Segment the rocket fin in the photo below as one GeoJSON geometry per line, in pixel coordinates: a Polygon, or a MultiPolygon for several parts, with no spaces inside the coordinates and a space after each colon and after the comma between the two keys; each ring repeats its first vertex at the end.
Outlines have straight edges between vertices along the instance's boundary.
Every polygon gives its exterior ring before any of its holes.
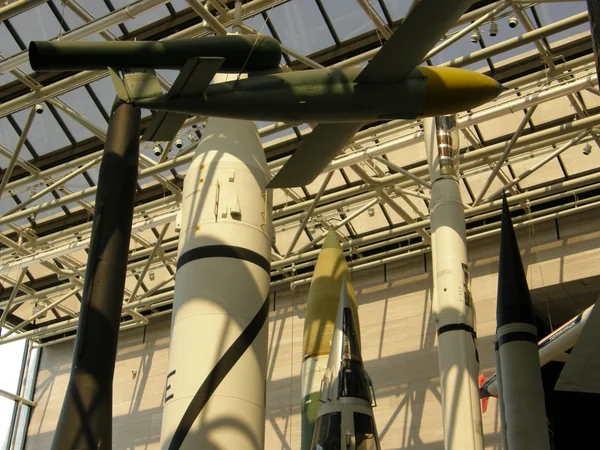
{"type": "MultiPolygon", "coordinates": [[[[224,58],[194,58],[187,61],[166,96],[167,99],[174,98],[181,96],[201,96],[224,62],[224,58]]],[[[189,115],[173,112],[159,111],[154,114],[152,121],[144,133],[142,139],[148,141],[167,141],[173,139],[189,115]]]]}
{"type": "Polygon", "coordinates": [[[317,125],[313,130],[303,141],[300,146],[269,183],[266,188],[272,189],[276,188],[304,186],[311,183],[335,157],[352,137],[360,130],[362,123],[326,123],[317,125]]]}
{"type": "Polygon", "coordinates": [[[116,91],[116,93],[119,99],[127,103],[130,103],[132,99],[130,97],[128,93],[124,83],[119,76],[115,70],[108,66],[108,71],[116,91]]]}
{"type": "Polygon", "coordinates": [[[208,86],[215,75],[222,65],[225,60],[224,58],[213,57],[215,58],[197,58],[189,59],[185,64],[183,68],[173,84],[167,95],[170,98],[178,97],[183,95],[188,96],[198,96],[202,94],[208,86]]]}
{"type": "MultiPolygon", "coordinates": [[[[482,413],[485,413],[487,410],[489,399],[489,397],[484,397],[486,398],[481,398],[481,407],[482,413]]],[[[483,374],[479,374],[478,378],[480,390],[484,385],[486,380],[484,375],[483,374]]]]}
{"type": "Polygon", "coordinates": [[[188,116],[187,114],[183,114],[163,111],[157,111],[154,115],[152,120],[142,136],[142,140],[149,141],[167,141],[172,140],[183,125],[188,116]]]}

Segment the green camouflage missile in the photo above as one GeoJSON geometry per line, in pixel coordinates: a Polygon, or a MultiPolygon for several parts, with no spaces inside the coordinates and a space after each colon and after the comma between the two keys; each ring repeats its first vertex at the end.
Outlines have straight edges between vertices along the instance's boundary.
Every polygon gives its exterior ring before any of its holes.
{"type": "Polygon", "coordinates": [[[281,48],[279,42],[270,36],[258,35],[227,35],[225,36],[212,36],[195,39],[159,41],[71,42],[58,42],[32,41],[29,47],[30,64],[35,71],[96,70],[104,70],[108,67],[115,69],[146,68],[181,70],[188,60],[195,58],[225,58],[219,72],[262,71],[277,68],[281,60],[281,48]]]}

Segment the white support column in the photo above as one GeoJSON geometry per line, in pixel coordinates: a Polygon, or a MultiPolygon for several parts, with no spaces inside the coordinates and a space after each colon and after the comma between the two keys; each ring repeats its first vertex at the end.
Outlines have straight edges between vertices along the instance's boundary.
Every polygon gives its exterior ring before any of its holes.
{"type": "Polygon", "coordinates": [[[457,172],[458,158],[458,129],[456,125],[456,116],[443,116],[436,119],[424,119],[426,151],[432,183],[432,197],[430,208],[433,271],[433,304],[432,311],[436,323],[438,339],[438,350],[445,446],[445,450],[483,450],[483,435],[478,383],[478,361],[475,328],[475,311],[470,291],[470,280],[468,264],[464,208],[459,189],[457,172]]]}

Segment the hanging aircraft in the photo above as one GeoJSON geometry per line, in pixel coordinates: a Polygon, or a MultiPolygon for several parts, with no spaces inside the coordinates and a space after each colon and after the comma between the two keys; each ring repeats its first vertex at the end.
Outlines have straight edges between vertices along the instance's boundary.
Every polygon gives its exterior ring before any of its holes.
{"type": "MultiPolygon", "coordinates": [[[[110,70],[119,98],[135,106],[158,111],[142,139],[149,140],[170,140],[177,132],[189,114],[248,120],[318,123],[269,184],[269,188],[302,186],[312,182],[364,124],[374,121],[417,118],[449,114],[473,108],[492,100],[505,89],[490,77],[463,69],[418,66],[429,51],[472,4],[472,0],[421,0],[413,8],[388,41],[364,68],[357,67],[340,69],[330,68],[288,72],[270,70],[251,73],[248,78],[211,84],[212,77],[228,63],[226,56],[196,57],[188,59],[168,93],[163,95],[156,82],[153,89],[139,89],[139,79],[120,78],[115,70],[110,70]]],[[[43,56],[39,48],[35,55],[39,61],[43,56]]],[[[144,61],[150,68],[159,62],[144,61]]],[[[264,49],[270,49],[271,43],[265,41],[264,49]]],[[[53,43],[54,47],[73,43],[53,43]]],[[[236,36],[219,36],[223,39],[236,36]]]]}

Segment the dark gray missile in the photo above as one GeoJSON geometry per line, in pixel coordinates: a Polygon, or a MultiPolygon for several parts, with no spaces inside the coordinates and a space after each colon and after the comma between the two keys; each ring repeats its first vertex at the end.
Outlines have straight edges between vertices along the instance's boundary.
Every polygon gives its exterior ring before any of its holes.
{"type": "Polygon", "coordinates": [[[96,70],[104,70],[108,67],[119,69],[138,68],[171,69],[175,70],[182,69],[187,60],[200,57],[205,58],[217,57],[226,59],[220,68],[220,72],[261,71],[277,68],[281,60],[281,48],[277,40],[269,36],[255,35],[226,35],[176,41],[140,41],[90,42],[58,42],[32,41],[29,47],[30,64],[35,71],[96,70]]]}
{"type": "Polygon", "coordinates": [[[549,450],[549,444],[543,388],[537,342],[537,333],[533,308],[516,238],[514,231],[506,198],[503,196],[502,224],[499,260],[497,310],[497,330],[496,334],[499,365],[498,370],[502,384],[501,394],[504,407],[504,420],[506,440],[510,450],[549,450]]]}

